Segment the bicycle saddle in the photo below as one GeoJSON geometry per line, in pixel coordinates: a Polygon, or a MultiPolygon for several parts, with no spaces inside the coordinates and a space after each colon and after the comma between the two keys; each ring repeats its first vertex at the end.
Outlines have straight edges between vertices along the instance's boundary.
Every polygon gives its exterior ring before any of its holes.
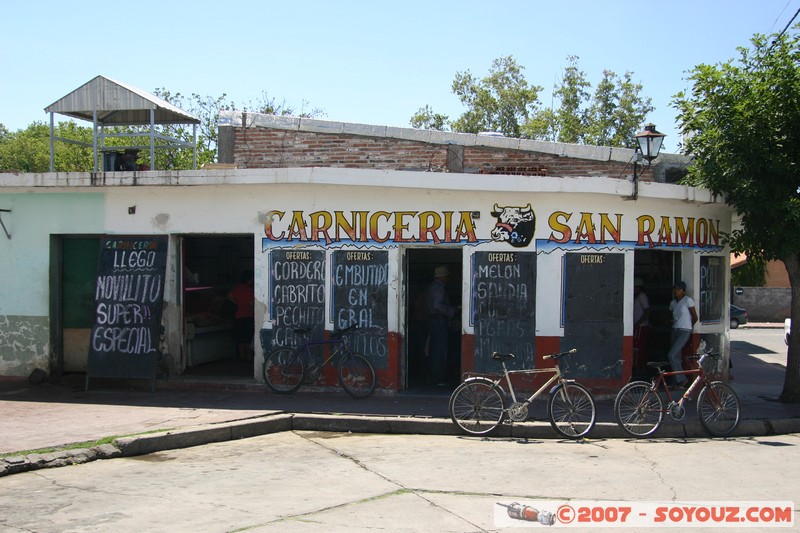
{"type": "Polygon", "coordinates": [[[302,335],[309,332],[314,328],[311,327],[304,327],[300,328],[296,328],[292,330],[295,334],[302,335]]]}
{"type": "Polygon", "coordinates": [[[667,361],[659,361],[657,362],[647,362],[646,366],[660,370],[664,367],[669,366],[671,364],[667,361]]]}
{"type": "Polygon", "coordinates": [[[498,361],[505,361],[510,360],[515,358],[515,355],[510,353],[505,353],[493,352],[491,356],[492,359],[498,361]]]}

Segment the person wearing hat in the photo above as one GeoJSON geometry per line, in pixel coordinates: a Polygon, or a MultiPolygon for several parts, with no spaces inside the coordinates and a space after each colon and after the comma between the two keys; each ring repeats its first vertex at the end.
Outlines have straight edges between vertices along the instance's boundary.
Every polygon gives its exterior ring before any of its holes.
{"type": "MultiPolygon", "coordinates": [[[[678,280],[673,287],[673,299],[670,304],[670,310],[673,316],[671,344],[668,354],[668,359],[673,371],[679,371],[683,370],[681,363],[681,351],[691,337],[693,327],[698,319],[693,299],[686,294],[686,283],[678,280]]],[[[677,375],[675,379],[675,385],[680,388],[685,388],[688,379],[683,375],[677,375]]]]}
{"type": "Polygon", "coordinates": [[[642,372],[647,358],[646,351],[646,347],[649,329],[650,306],[648,295],[643,291],[644,283],[642,279],[637,277],[634,281],[634,297],[633,312],[634,324],[633,328],[634,332],[634,337],[633,368],[635,372],[642,372]]]}
{"type": "Polygon", "coordinates": [[[446,289],[446,284],[450,276],[449,269],[445,266],[440,266],[435,268],[433,280],[428,287],[427,294],[427,306],[429,333],[429,352],[431,373],[429,377],[431,383],[440,386],[447,385],[446,375],[447,369],[449,323],[456,309],[450,304],[446,289]]]}

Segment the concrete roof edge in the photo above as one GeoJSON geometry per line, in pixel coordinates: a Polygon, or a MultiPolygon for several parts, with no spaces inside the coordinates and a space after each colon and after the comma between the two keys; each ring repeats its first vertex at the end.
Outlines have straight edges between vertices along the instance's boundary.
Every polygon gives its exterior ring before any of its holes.
{"type": "MultiPolygon", "coordinates": [[[[462,173],[436,173],[420,171],[321,167],[292,167],[268,169],[228,169],[97,173],[5,173],[0,184],[0,190],[7,191],[14,188],[94,188],[100,190],[105,187],[134,186],[206,186],[229,185],[306,184],[423,189],[450,189],[466,191],[567,192],[585,192],[625,196],[631,194],[631,181],[608,176],[562,177],[557,176],[541,177],[494,174],[489,182],[485,175],[462,173]]],[[[658,198],[703,203],[724,203],[724,198],[712,194],[710,190],[682,185],[651,182],[639,182],[639,196],[643,198],[658,198]]]]}

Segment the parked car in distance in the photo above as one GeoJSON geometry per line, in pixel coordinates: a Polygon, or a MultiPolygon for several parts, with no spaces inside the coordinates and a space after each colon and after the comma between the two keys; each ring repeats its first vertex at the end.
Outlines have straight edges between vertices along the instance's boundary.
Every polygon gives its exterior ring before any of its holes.
{"type": "Polygon", "coordinates": [[[788,346],[789,342],[790,333],[791,325],[791,319],[786,318],[784,322],[784,339],[787,346],[788,346]]]}
{"type": "Polygon", "coordinates": [[[747,310],[730,304],[730,329],[737,329],[739,325],[746,324],[748,320],[747,310]]]}

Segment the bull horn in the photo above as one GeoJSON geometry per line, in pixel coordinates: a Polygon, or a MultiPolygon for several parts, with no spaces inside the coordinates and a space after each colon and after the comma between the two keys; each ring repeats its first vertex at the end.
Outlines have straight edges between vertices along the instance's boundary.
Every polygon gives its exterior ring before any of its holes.
{"type": "Polygon", "coordinates": [[[495,203],[493,209],[494,212],[501,212],[501,208],[499,207],[497,203],[495,203]]]}

